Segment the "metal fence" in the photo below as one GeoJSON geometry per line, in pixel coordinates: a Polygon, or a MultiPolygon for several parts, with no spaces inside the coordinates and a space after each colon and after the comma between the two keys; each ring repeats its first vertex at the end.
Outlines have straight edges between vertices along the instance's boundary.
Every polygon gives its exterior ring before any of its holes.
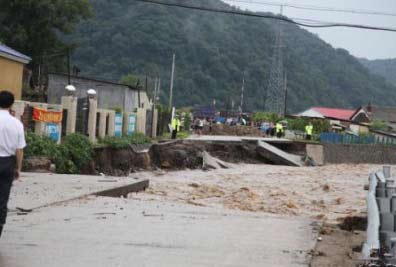
{"type": "Polygon", "coordinates": [[[357,136],[349,134],[327,133],[321,133],[320,136],[320,142],[322,143],[343,144],[373,144],[392,145],[396,145],[396,140],[395,138],[385,137],[380,137],[372,135],[357,136]]]}

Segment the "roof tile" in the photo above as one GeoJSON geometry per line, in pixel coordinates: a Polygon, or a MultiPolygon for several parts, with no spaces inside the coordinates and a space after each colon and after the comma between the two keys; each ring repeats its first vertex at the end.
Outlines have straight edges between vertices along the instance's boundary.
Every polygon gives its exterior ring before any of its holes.
{"type": "Polygon", "coordinates": [[[313,107],[312,109],[322,114],[324,117],[337,119],[342,120],[349,120],[356,111],[357,110],[345,109],[328,108],[322,107],[313,107]]]}

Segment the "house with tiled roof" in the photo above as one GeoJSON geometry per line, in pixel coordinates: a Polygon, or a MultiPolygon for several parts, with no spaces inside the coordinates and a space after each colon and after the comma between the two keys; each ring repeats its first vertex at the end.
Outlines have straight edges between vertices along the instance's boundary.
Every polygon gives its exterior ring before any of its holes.
{"type": "Polygon", "coordinates": [[[378,121],[385,122],[388,126],[394,130],[396,130],[396,107],[389,107],[373,106],[369,103],[365,108],[365,110],[372,121],[378,121]]]}
{"type": "Polygon", "coordinates": [[[342,109],[338,108],[318,107],[312,107],[308,109],[295,115],[295,117],[302,117],[314,119],[324,119],[329,120],[334,129],[342,130],[343,129],[348,129],[354,132],[359,133],[364,132],[368,132],[368,124],[370,121],[368,114],[364,108],[360,107],[357,109],[342,109]]]}
{"type": "Polygon", "coordinates": [[[0,90],[7,90],[13,92],[16,98],[16,99],[20,99],[22,95],[23,73],[25,65],[31,61],[31,58],[5,45],[0,43],[0,90]]]}
{"type": "Polygon", "coordinates": [[[361,106],[357,109],[341,109],[337,108],[317,107],[312,107],[295,115],[298,117],[316,118],[325,119],[345,121],[348,122],[353,121],[355,122],[366,123],[370,121],[367,113],[361,106]]]}

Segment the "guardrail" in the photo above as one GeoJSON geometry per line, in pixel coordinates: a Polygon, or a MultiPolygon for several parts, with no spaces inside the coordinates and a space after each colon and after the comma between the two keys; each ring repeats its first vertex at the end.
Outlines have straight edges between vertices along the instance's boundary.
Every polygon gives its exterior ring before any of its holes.
{"type": "Polygon", "coordinates": [[[367,239],[362,249],[362,259],[365,263],[365,266],[379,267],[386,266],[396,266],[396,178],[391,176],[391,170],[390,166],[384,166],[382,171],[370,174],[369,179],[369,185],[367,197],[367,239]]]}

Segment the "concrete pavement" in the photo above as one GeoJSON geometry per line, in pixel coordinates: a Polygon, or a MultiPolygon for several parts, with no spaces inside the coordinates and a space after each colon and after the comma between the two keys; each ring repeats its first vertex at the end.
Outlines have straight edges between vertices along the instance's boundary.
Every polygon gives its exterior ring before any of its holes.
{"type": "Polygon", "coordinates": [[[228,136],[200,135],[192,135],[187,138],[184,140],[199,141],[206,141],[227,142],[241,142],[245,140],[248,141],[259,141],[274,143],[292,143],[293,141],[289,139],[283,138],[271,138],[261,137],[241,136],[228,136]]]}
{"type": "Polygon", "coordinates": [[[258,143],[257,150],[260,155],[269,160],[275,163],[280,165],[295,166],[302,167],[303,165],[302,157],[300,156],[288,153],[268,143],[262,141],[258,141],[258,143]]]}
{"type": "Polygon", "coordinates": [[[280,217],[262,213],[243,212],[214,208],[201,207],[170,202],[96,197],[66,203],[61,206],[56,206],[39,209],[25,216],[11,214],[3,237],[0,241],[0,267],[56,267],[145,266],[275,266],[281,267],[308,266],[309,258],[308,252],[314,247],[316,237],[315,228],[309,219],[280,217]]]}
{"type": "Polygon", "coordinates": [[[65,175],[46,173],[23,173],[21,178],[14,182],[9,204],[9,209],[14,211],[17,207],[28,210],[37,208],[51,204],[77,198],[83,196],[116,188],[121,188],[142,181],[141,179],[128,177],[112,177],[98,176],[76,175],[65,175]]]}

